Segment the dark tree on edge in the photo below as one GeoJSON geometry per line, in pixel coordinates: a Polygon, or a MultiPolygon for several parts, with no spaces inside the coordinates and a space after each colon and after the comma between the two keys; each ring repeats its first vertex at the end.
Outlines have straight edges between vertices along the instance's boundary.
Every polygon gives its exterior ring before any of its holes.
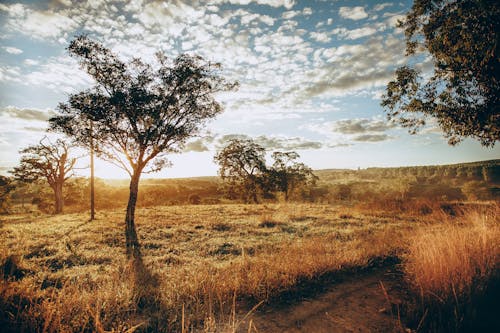
{"type": "Polygon", "coordinates": [[[396,79],[388,84],[381,104],[386,110],[389,119],[396,119],[405,127],[410,128],[410,133],[414,133],[423,125],[429,116],[434,118],[452,145],[459,143],[465,137],[476,138],[483,146],[493,146],[500,138],[500,108],[499,104],[500,90],[500,2],[489,0],[414,0],[413,6],[399,26],[404,29],[407,43],[407,56],[416,56],[423,50],[428,51],[432,57],[434,67],[431,78],[427,78],[416,68],[409,66],[403,66],[396,71],[396,79]]]}
{"type": "Polygon", "coordinates": [[[76,158],[70,158],[69,153],[70,147],[64,141],[59,139],[52,143],[45,138],[37,145],[30,146],[21,150],[22,158],[21,156],[20,166],[14,168],[12,172],[17,180],[24,183],[30,183],[41,179],[45,179],[54,192],[55,206],[55,214],[62,213],[64,205],[63,188],[64,183],[73,175],[72,171],[76,162],[76,158]]]}
{"type": "Polygon", "coordinates": [[[136,231],[134,218],[140,177],[143,172],[155,172],[168,165],[167,154],[181,151],[186,140],[197,134],[206,121],[222,112],[222,106],[214,99],[214,93],[235,88],[237,84],[228,82],[220,75],[220,64],[208,62],[197,56],[182,55],[170,62],[162,52],[157,53],[157,62],[156,66],[145,63],[138,58],[126,63],[121,60],[107,48],[85,36],[79,36],[72,41],[68,48],[70,55],[76,57],[85,71],[93,77],[95,84],[92,88],[70,96],[68,101],[59,105],[60,115],[50,119],[51,128],[83,142],[94,139],[96,143],[96,152],[100,157],[113,163],[126,171],[130,177],[130,191],[125,220],[125,232],[127,256],[135,256],[139,254],[139,243],[136,231]],[[87,133],[88,126],[83,126],[90,120],[93,125],[93,136],[87,133]]]}

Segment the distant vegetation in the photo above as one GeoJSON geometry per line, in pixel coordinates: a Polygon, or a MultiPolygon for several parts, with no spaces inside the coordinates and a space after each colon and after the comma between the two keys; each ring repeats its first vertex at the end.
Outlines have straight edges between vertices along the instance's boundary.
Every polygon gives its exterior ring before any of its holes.
{"type": "MultiPolygon", "coordinates": [[[[339,203],[367,206],[376,206],[380,208],[403,210],[416,206],[411,202],[418,201],[423,212],[429,212],[435,202],[462,200],[470,201],[485,200],[498,200],[500,196],[500,159],[479,162],[449,165],[387,168],[372,168],[357,170],[324,170],[312,171],[318,178],[315,184],[307,183],[302,184],[289,193],[289,201],[296,202],[339,203]]],[[[163,205],[196,204],[242,203],[248,200],[244,197],[239,197],[227,192],[224,182],[218,177],[200,177],[179,179],[144,179],[140,187],[138,202],[138,207],[147,207],[163,205]]],[[[0,186],[8,187],[8,193],[2,197],[2,203],[6,207],[13,203],[16,211],[22,210],[21,204],[26,209],[37,209],[46,213],[53,213],[53,195],[49,186],[44,183],[20,184],[13,189],[13,182],[9,181],[0,186]]],[[[96,210],[121,208],[126,205],[129,192],[127,180],[110,181],[98,179],[96,183],[96,210]]],[[[88,180],[84,178],[75,178],[67,181],[64,194],[67,212],[80,212],[88,210],[89,194],[88,180]]],[[[259,201],[272,203],[286,200],[281,192],[276,190],[268,195],[259,194],[259,201]]]]}
{"type": "Polygon", "coordinates": [[[309,167],[297,161],[300,156],[295,152],[273,152],[271,156],[273,163],[270,167],[266,165],[265,154],[265,148],[250,139],[245,140],[233,139],[215,155],[214,160],[219,166],[219,174],[222,179],[224,192],[227,197],[235,199],[239,198],[247,202],[259,203],[259,197],[266,199],[275,199],[280,193],[286,202],[296,193],[303,193],[315,185],[317,178],[309,167]]]}

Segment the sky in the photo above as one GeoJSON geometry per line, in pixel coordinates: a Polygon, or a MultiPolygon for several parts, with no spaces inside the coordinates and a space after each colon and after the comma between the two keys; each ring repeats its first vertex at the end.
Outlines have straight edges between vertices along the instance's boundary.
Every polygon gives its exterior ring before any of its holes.
{"type": "MultiPolygon", "coordinates": [[[[404,34],[395,25],[411,7],[411,1],[271,0],[184,0],[162,1],[138,0],[95,0],[7,1],[0,2],[0,173],[4,174],[19,162],[19,149],[37,143],[46,135],[47,121],[57,110],[58,103],[67,101],[69,95],[92,86],[92,80],[68,54],[66,48],[74,36],[84,33],[111,49],[123,59],[140,58],[150,62],[159,49],[172,59],[183,53],[200,55],[208,60],[222,63],[224,77],[240,83],[239,90],[216,95],[226,110],[207,125],[202,134],[188,142],[183,153],[171,155],[172,166],[148,177],[182,177],[216,175],[217,167],[213,162],[213,156],[231,137],[251,138],[266,148],[268,152],[293,150],[299,153],[302,161],[314,169],[379,167],[457,163],[500,158],[500,147],[485,148],[470,138],[455,147],[451,147],[431,119],[418,135],[410,135],[407,130],[387,121],[379,101],[396,68],[410,61],[425,72],[432,68],[431,58],[424,54],[413,60],[405,58],[404,34]]],[[[106,178],[128,177],[126,173],[102,161],[97,161],[96,176],[106,178]]]]}

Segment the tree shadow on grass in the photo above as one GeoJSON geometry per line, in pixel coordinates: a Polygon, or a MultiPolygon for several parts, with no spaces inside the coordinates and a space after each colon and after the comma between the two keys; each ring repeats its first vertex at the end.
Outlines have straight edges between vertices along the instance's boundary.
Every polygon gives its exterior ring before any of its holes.
{"type": "Polygon", "coordinates": [[[171,313],[171,309],[169,310],[162,301],[162,297],[160,291],[160,283],[158,275],[153,273],[145,264],[142,255],[138,249],[130,260],[133,277],[133,293],[135,297],[136,309],[138,315],[143,318],[144,322],[137,331],[144,332],[163,332],[176,331],[175,323],[168,320],[172,318],[171,313]]]}

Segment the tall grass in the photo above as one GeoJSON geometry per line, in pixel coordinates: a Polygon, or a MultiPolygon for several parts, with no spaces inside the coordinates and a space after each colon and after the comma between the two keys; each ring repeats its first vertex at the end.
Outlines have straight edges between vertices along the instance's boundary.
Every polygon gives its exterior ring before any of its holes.
{"type": "Polygon", "coordinates": [[[491,293],[498,283],[500,258],[500,228],[498,216],[500,210],[496,207],[488,211],[479,212],[475,211],[469,212],[462,217],[448,220],[441,226],[417,230],[415,235],[410,241],[405,260],[405,271],[416,292],[420,295],[420,315],[428,318],[421,318],[420,326],[432,331],[446,330],[451,331],[458,331],[466,329],[470,325],[475,325],[479,324],[478,312],[489,305],[491,293]]]}

